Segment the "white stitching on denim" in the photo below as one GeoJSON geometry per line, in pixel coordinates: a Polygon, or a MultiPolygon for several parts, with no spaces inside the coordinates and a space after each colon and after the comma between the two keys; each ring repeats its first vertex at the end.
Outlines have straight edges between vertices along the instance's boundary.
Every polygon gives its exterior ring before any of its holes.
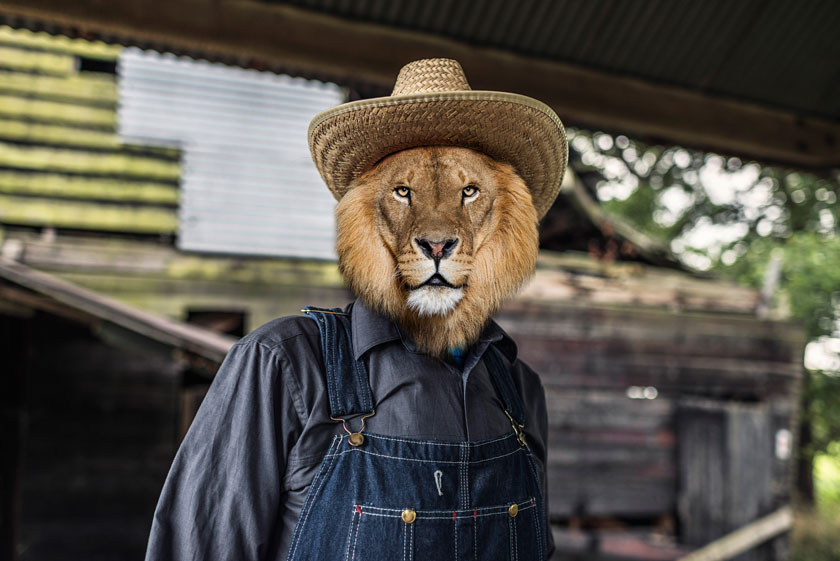
{"type": "MultiPolygon", "coordinates": [[[[459,509],[455,511],[457,515],[463,515],[472,514],[474,509],[480,513],[507,513],[511,503],[506,503],[503,505],[498,505],[466,509],[459,509]]],[[[388,512],[393,513],[393,516],[400,517],[405,508],[399,508],[383,507],[367,504],[359,504],[358,506],[363,509],[363,514],[368,514],[372,511],[388,512]]],[[[522,501],[516,503],[520,510],[524,510],[535,507],[532,496],[522,501]]],[[[441,509],[439,510],[424,510],[415,511],[424,514],[447,514],[451,516],[452,510],[441,509]]]]}
{"type": "Polygon", "coordinates": [[[477,548],[478,521],[478,517],[476,512],[474,510],[474,531],[473,529],[474,537],[474,561],[478,561],[477,548]]]}
{"type": "Polygon", "coordinates": [[[454,538],[454,558],[453,556],[454,561],[458,561],[458,528],[457,521],[456,517],[453,518],[454,538]]]}
{"type": "Polygon", "coordinates": [[[467,484],[465,480],[464,464],[465,460],[465,449],[462,445],[459,451],[459,506],[462,510],[466,507],[465,500],[465,488],[467,484]]]}
{"type": "Polygon", "coordinates": [[[351,518],[350,533],[347,539],[347,545],[345,555],[345,561],[348,561],[349,557],[350,547],[350,543],[352,540],[353,534],[353,530],[356,520],[356,516],[357,512],[354,506],[352,510],[351,518]]]}
{"type": "Polygon", "coordinates": [[[515,561],[519,561],[518,533],[517,532],[517,517],[511,517],[511,525],[513,533],[515,561]]]}
{"type": "MultiPolygon", "coordinates": [[[[313,481],[323,474],[323,476],[315,493],[313,495],[311,487],[306,499],[301,512],[302,517],[296,526],[292,541],[292,545],[287,556],[287,560],[293,560],[295,552],[308,517],[312,509],[312,505],[315,501],[319,492],[327,478],[326,475],[334,462],[334,458],[338,455],[329,453],[325,456],[325,460],[321,465],[313,481]],[[325,461],[327,457],[331,458],[329,462],[325,461]],[[312,500],[308,501],[311,494],[312,500]]],[[[331,443],[328,452],[340,445],[340,443],[343,437],[335,435],[331,443]]]]}
{"type": "Polygon", "coordinates": [[[467,443],[455,442],[438,442],[418,439],[412,440],[404,439],[382,435],[367,433],[366,437],[370,439],[386,440],[390,441],[407,443],[412,444],[419,444],[444,447],[461,447],[466,446],[474,448],[478,448],[484,446],[497,443],[510,438],[515,438],[515,433],[508,432],[501,436],[493,438],[489,440],[476,443],[466,442],[467,443]]]}
{"type": "MultiPolygon", "coordinates": [[[[402,511],[395,509],[384,509],[377,507],[363,506],[363,516],[372,516],[388,518],[401,518],[402,511]],[[373,512],[376,510],[393,512],[393,514],[386,512],[373,512]]],[[[416,520],[441,520],[452,519],[452,511],[425,511],[426,514],[416,513],[416,520]],[[441,514],[438,516],[429,516],[430,513],[441,514]]],[[[503,515],[509,517],[508,510],[510,505],[502,507],[491,507],[498,510],[490,512],[479,512],[475,517],[499,516],[503,515]]],[[[537,507],[529,501],[521,503],[520,512],[537,507]]],[[[462,516],[473,515],[473,511],[454,511],[457,516],[462,516]]]]}
{"type": "Polygon", "coordinates": [[[408,529],[410,525],[408,524],[403,524],[403,561],[406,561],[407,539],[408,537],[408,529]]]}
{"type": "MultiPolygon", "coordinates": [[[[407,461],[427,463],[450,464],[462,464],[458,461],[446,461],[411,458],[404,458],[371,452],[357,448],[353,448],[344,451],[326,456],[324,457],[335,457],[350,453],[362,453],[385,458],[402,461],[407,461]]],[[[498,456],[474,461],[470,463],[477,464],[498,459],[522,452],[524,449],[520,447],[520,448],[498,456]]]]}
{"type": "Polygon", "coordinates": [[[542,536],[540,528],[539,518],[537,514],[537,509],[532,510],[532,517],[534,526],[537,532],[537,543],[539,559],[544,559],[543,549],[542,542],[542,536]]]}
{"type": "Polygon", "coordinates": [[[465,476],[465,501],[463,507],[468,508],[470,504],[470,487],[469,470],[470,462],[469,464],[470,457],[468,448],[465,448],[465,460],[464,464],[465,476]]]}
{"type": "Polygon", "coordinates": [[[410,534],[409,549],[409,561],[413,561],[414,557],[414,528],[416,527],[412,523],[409,527],[410,534]]]}
{"type": "Polygon", "coordinates": [[[358,536],[360,533],[360,527],[363,516],[360,514],[358,518],[358,522],[356,526],[356,531],[353,542],[353,546],[351,560],[352,561],[356,559],[355,553],[358,536]]]}
{"type": "Polygon", "coordinates": [[[513,548],[513,532],[512,528],[513,518],[508,516],[509,536],[509,560],[514,561],[513,548]]]}
{"type": "MultiPolygon", "coordinates": [[[[532,453],[529,450],[526,456],[529,466],[535,479],[537,486],[537,491],[540,495],[542,501],[545,498],[542,495],[542,491],[539,486],[540,481],[536,464],[535,460],[532,453]]],[[[543,524],[537,524],[538,539],[541,545],[548,538],[543,535],[543,524]]],[[[547,527],[545,531],[548,531],[547,527]]]]}

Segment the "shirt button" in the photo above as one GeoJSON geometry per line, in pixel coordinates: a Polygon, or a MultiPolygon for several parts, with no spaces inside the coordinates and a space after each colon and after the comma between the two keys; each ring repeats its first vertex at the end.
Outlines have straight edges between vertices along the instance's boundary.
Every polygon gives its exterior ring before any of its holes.
{"type": "Polygon", "coordinates": [[[402,520],[407,524],[413,523],[416,519],[416,512],[411,509],[405,509],[401,515],[402,520]]]}
{"type": "Polygon", "coordinates": [[[516,504],[511,504],[508,510],[508,513],[510,517],[515,517],[518,513],[518,505],[516,504]]]}

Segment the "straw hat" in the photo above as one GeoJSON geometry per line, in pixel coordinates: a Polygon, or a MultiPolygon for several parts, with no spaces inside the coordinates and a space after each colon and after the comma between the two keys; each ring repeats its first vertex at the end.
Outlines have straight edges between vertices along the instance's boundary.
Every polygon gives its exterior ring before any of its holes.
{"type": "Polygon", "coordinates": [[[544,216],[559,192],[567,161],[567,143],[563,125],[552,109],[535,99],[513,93],[471,90],[460,64],[452,59],[426,59],[409,63],[400,70],[392,95],[386,97],[367,99],[343,104],[318,114],[310,124],[308,135],[313,160],[327,186],[338,200],[346,193],[349,184],[387,155],[405,149],[423,146],[457,146],[470,148],[512,165],[531,189],[532,197],[539,219],[544,216]]]}

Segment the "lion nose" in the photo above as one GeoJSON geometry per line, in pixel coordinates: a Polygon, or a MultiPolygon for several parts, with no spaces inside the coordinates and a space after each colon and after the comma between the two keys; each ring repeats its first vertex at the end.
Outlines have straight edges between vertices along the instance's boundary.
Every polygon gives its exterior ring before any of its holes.
{"type": "Polygon", "coordinates": [[[456,246],[459,240],[457,239],[449,239],[441,241],[434,241],[416,238],[415,242],[427,257],[436,260],[447,258],[456,246]]]}

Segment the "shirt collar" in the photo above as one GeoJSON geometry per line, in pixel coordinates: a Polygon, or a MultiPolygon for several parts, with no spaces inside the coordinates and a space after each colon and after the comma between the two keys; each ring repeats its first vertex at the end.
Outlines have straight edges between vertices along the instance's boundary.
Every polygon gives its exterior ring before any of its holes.
{"type": "MultiPolygon", "coordinates": [[[[370,309],[360,300],[357,300],[352,304],[351,313],[351,324],[354,354],[355,359],[359,360],[365,353],[374,347],[388,342],[401,339],[409,350],[415,350],[413,343],[407,339],[403,338],[397,326],[394,322],[370,309]]],[[[477,344],[485,348],[490,344],[494,344],[512,364],[517,358],[517,346],[513,340],[496,322],[491,319],[480,336],[477,344]]]]}
{"type": "Polygon", "coordinates": [[[380,344],[400,339],[400,333],[396,325],[390,320],[369,309],[361,300],[357,300],[352,304],[351,313],[351,321],[352,339],[355,359],[359,360],[367,351],[380,344]]]}

